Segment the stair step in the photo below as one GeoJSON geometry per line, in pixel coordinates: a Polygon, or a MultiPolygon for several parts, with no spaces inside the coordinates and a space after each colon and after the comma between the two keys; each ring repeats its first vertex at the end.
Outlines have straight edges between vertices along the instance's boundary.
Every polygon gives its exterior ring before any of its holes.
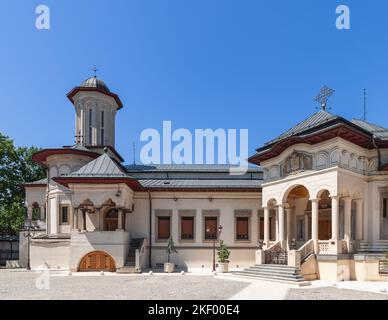
{"type": "Polygon", "coordinates": [[[301,275],[299,270],[294,267],[285,265],[269,264],[263,264],[251,266],[240,271],[232,273],[239,276],[243,276],[255,278],[288,282],[293,283],[304,283],[306,282],[303,276],[301,275]]]}
{"type": "Polygon", "coordinates": [[[140,271],[134,267],[132,267],[124,266],[124,267],[117,269],[116,273],[125,274],[137,274],[142,272],[140,271]]]}
{"type": "Polygon", "coordinates": [[[288,274],[280,272],[264,271],[260,271],[248,269],[245,269],[240,272],[242,272],[251,274],[264,275],[272,276],[272,275],[281,277],[290,278],[302,278],[304,277],[299,274],[288,274]]]}
{"type": "Polygon", "coordinates": [[[269,279],[280,280],[291,282],[301,282],[305,281],[303,277],[299,278],[291,278],[273,275],[262,275],[258,274],[248,273],[241,271],[233,273],[233,274],[241,276],[247,276],[255,278],[265,279],[269,279]]]}
{"type": "Polygon", "coordinates": [[[273,273],[287,275],[293,276],[294,275],[298,275],[299,273],[295,270],[287,271],[272,269],[263,269],[254,267],[250,267],[247,269],[243,269],[245,270],[253,272],[269,273],[269,274],[273,273]]]}
{"type": "Polygon", "coordinates": [[[291,270],[293,271],[297,269],[296,268],[291,266],[284,265],[268,264],[267,264],[255,264],[254,266],[250,266],[256,268],[269,269],[286,270],[284,271],[291,270]]]}

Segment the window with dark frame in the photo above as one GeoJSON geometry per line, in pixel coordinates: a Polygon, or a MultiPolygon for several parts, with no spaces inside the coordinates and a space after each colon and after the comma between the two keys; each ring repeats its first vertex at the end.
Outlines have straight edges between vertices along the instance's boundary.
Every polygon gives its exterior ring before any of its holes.
{"type": "Polygon", "coordinates": [[[217,217],[205,217],[205,240],[212,240],[217,239],[217,217]]]}
{"type": "Polygon", "coordinates": [[[383,217],[386,218],[388,217],[388,198],[384,198],[383,201],[383,217]]]}
{"type": "Polygon", "coordinates": [[[249,217],[236,217],[236,240],[249,240],[249,217]]]}
{"type": "MultiPolygon", "coordinates": [[[[260,232],[259,236],[259,240],[264,240],[264,235],[265,225],[264,221],[265,221],[263,216],[261,216],[259,220],[259,232],[260,232]]],[[[272,237],[272,227],[271,229],[272,223],[272,217],[270,217],[269,220],[269,240],[275,240],[272,237]]]]}
{"type": "Polygon", "coordinates": [[[89,143],[92,144],[92,109],[89,109],[89,143]]]}
{"type": "Polygon", "coordinates": [[[170,217],[168,216],[163,216],[158,217],[158,226],[157,231],[158,229],[158,234],[157,238],[161,240],[168,239],[170,238],[170,217]]]}
{"type": "Polygon", "coordinates": [[[61,208],[61,223],[63,224],[67,224],[69,222],[68,219],[68,208],[69,207],[65,206],[61,208]]]}
{"type": "Polygon", "coordinates": [[[297,240],[304,240],[305,237],[304,232],[305,227],[304,224],[304,217],[302,216],[303,217],[298,217],[297,224],[297,240]]]}
{"type": "Polygon", "coordinates": [[[181,239],[184,240],[193,240],[194,238],[194,217],[181,217],[181,239]]]}
{"type": "Polygon", "coordinates": [[[264,240],[264,217],[259,217],[259,240],[264,240]]]}

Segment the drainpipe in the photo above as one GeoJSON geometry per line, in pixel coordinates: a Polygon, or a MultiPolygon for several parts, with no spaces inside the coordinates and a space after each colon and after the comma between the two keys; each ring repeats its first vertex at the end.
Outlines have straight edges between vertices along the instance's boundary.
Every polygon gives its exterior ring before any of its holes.
{"type": "Polygon", "coordinates": [[[376,149],[378,154],[378,170],[381,170],[381,153],[379,148],[376,143],[375,138],[375,137],[374,135],[372,139],[373,145],[376,149]]]}
{"type": "Polygon", "coordinates": [[[46,210],[45,214],[46,222],[46,233],[48,236],[49,232],[49,197],[49,179],[50,181],[49,169],[47,165],[46,170],[47,181],[46,188],[46,210]]]}
{"type": "Polygon", "coordinates": [[[152,199],[150,190],[148,190],[149,202],[149,268],[152,268],[152,264],[151,260],[152,254],[152,199]]]}

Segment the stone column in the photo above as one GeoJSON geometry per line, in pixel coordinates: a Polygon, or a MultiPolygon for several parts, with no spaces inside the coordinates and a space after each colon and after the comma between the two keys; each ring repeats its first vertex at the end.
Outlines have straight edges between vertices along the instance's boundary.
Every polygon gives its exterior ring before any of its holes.
{"type": "Polygon", "coordinates": [[[264,244],[267,246],[270,239],[269,240],[270,232],[270,211],[269,207],[264,207],[264,244]]]}
{"type": "Polygon", "coordinates": [[[277,206],[275,209],[275,240],[278,241],[279,241],[279,210],[277,206]]]}
{"type": "Polygon", "coordinates": [[[79,211],[78,207],[75,207],[73,210],[73,229],[75,230],[79,230],[79,211]]]}
{"type": "Polygon", "coordinates": [[[123,228],[123,209],[121,208],[119,209],[118,210],[118,229],[116,230],[122,230],[123,228]]]}
{"type": "Polygon", "coordinates": [[[96,223],[95,230],[100,230],[100,212],[101,208],[99,207],[95,209],[96,211],[96,223]]]}
{"type": "Polygon", "coordinates": [[[351,231],[351,208],[352,198],[350,197],[344,197],[344,236],[345,240],[346,238],[350,239],[352,238],[351,231]]]}
{"type": "Polygon", "coordinates": [[[356,206],[356,240],[363,240],[363,199],[357,199],[355,200],[356,206]]]}
{"type": "Polygon", "coordinates": [[[287,229],[287,233],[286,237],[288,242],[288,245],[289,247],[292,239],[292,221],[293,215],[292,217],[293,209],[294,208],[287,208],[285,209],[286,215],[287,229]]]}
{"type": "Polygon", "coordinates": [[[279,241],[282,241],[282,247],[285,240],[285,231],[284,214],[284,204],[280,204],[279,206],[278,204],[278,212],[279,222],[278,220],[279,228],[279,241]]]}
{"type": "Polygon", "coordinates": [[[29,205],[27,208],[27,218],[30,220],[32,220],[32,211],[33,207],[29,205]]]}
{"type": "Polygon", "coordinates": [[[339,196],[333,196],[331,197],[332,207],[332,215],[331,220],[332,230],[332,235],[331,239],[334,240],[338,240],[339,236],[339,196]]]}
{"type": "Polygon", "coordinates": [[[39,220],[45,220],[45,206],[43,205],[39,205],[39,210],[40,210],[39,214],[40,212],[39,220]]]}
{"type": "Polygon", "coordinates": [[[318,209],[319,199],[311,199],[312,207],[312,226],[311,237],[314,242],[314,245],[315,253],[318,253],[318,209]]]}

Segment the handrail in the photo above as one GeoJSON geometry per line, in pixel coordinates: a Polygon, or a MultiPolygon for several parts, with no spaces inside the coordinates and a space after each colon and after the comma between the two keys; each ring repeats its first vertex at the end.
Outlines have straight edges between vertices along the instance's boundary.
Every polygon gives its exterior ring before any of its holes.
{"type": "Polygon", "coordinates": [[[306,258],[312,254],[314,254],[314,241],[311,239],[309,240],[296,251],[300,252],[300,257],[302,263],[306,258]]]}
{"type": "Polygon", "coordinates": [[[281,245],[281,242],[280,241],[276,241],[271,245],[270,246],[270,247],[264,251],[274,251],[276,247],[281,245]]]}

